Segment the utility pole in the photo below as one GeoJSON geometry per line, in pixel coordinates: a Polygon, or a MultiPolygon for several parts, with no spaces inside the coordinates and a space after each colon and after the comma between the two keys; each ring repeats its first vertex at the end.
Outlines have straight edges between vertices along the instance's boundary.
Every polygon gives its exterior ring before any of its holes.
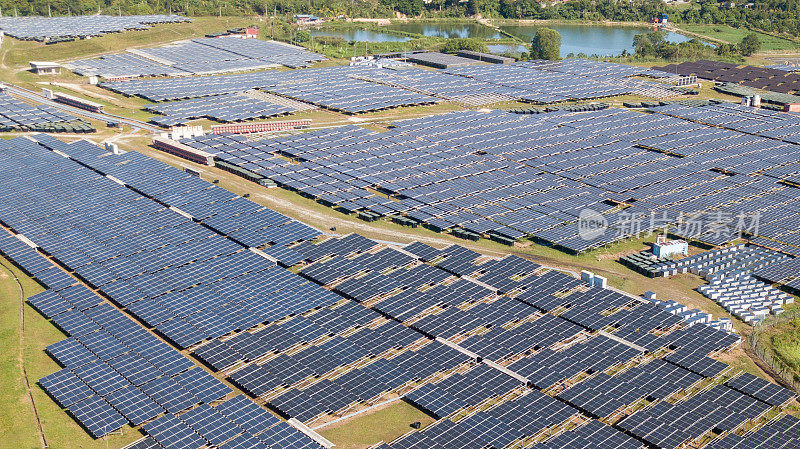
{"type": "Polygon", "coordinates": [[[270,26],[271,40],[274,40],[274,23],[275,17],[277,13],[277,7],[275,3],[273,5],[274,9],[273,10],[273,15],[270,20],[270,26]]]}

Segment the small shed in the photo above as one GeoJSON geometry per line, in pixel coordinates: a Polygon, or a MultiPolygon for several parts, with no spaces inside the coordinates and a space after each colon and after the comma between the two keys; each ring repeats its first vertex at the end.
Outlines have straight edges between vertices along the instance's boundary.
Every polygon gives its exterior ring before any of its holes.
{"type": "Polygon", "coordinates": [[[34,61],[30,61],[31,71],[39,75],[56,75],[60,74],[61,70],[61,66],[54,62],[34,61]]]}

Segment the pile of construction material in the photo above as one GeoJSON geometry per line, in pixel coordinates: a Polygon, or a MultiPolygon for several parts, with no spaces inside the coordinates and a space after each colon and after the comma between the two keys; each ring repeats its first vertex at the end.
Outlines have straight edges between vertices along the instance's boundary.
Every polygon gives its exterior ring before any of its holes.
{"type": "Polygon", "coordinates": [[[675,261],[663,263],[657,267],[661,272],[663,276],[671,276],[683,273],[690,272],[702,277],[707,280],[712,276],[719,273],[723,273],[727,276],[733,275],[737,272],[745,272],[750,273],[754,270],[788,259],[786,255],[768,249],[755,246],[746,246],[742,243],[728,247],[709,251],[675,261]]]}
{"type": "Polygon", "coordinates": [[[661,308],[667,312],[680,317],[690,326],[701,324],[708,326],[715,329],[731,332],[733,331],[731,318],[721,318],[714,320],[712,316],[697,309],[690,309],[685,305],[676,302],[672,300],[668,300],[664,301],[656,299],[656,293],[649,291],[644,294],[644,298],[651,303],[661,308]]]}
{"type": "Polygon", "coordinates": [[[659,277],[666,277],[669,271],[661,269],[669,264],[673,263],[673,259],[665,257],[657,257],[653,252],[648,250],[630,254],[621,257],[619,262],[637,272],[641,274],[652,278],[659,277]]]}
{"type": "Polygon", "coordinates": [[[663,264],[659,268],[665,277],[683,273],[690,272],[703,278],[710,283],[700,286],[697,290],[705,296],[715,301],[732,314],[751,325],[761,323],[768,314],[778,315],[783,313],[785,305],[793,302],[793,297],[753,277],[752,273],[756,270],[787,260],[789,256],[764,248],[741,244],[705,252],[676,261],[663,264]]]}
{"type": "Polygon", "coordinates": [[[750,276],[740,276],[738,277],[716,277],[708,284],[700,286],[698,290],[705,296],[715,301],[731,313],[749,324],[756,324],[763,321],[766,316],[770,314],[778,315],[784,312],[784,305],[794,303],[794,297],[750,276]]]}

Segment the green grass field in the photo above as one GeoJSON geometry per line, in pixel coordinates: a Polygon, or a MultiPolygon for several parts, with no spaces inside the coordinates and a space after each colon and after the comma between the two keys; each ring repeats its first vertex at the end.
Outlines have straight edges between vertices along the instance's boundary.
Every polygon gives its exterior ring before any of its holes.
{"type": "Polygon", "coordinates": [[[792,368],[795,372],[800,373],[800,317],[787,322],[777,325],[773,332],[770,333],[768,342],[770,343],[775,355],[792,368]]]}
{"type": "MultiPolygon", "coordinates": [[[[675,27],[686,31],[710,37],[717,40],[729,43],[737,44],[752,31],[745,28],[735,28],[725,25],[678,24],[675,27]]],[[[762,44],[761,51],[792,50],[796,50],[800,49],[800,42],[759,32],[757,33],[762,44]]]]}
{"type": "Polygon", "coordinates": [[[389,442],[413,430],[410,425],[415,422],[420,422],[423,427],[433,422],[434,419],[404,401],[398,401],[387,407],[363,416],[359,416],[341,423],[334,424],[329,427],[320,430],[320,434],[335,444],[337,449],[363,449],[382,441],[389,442]]]}

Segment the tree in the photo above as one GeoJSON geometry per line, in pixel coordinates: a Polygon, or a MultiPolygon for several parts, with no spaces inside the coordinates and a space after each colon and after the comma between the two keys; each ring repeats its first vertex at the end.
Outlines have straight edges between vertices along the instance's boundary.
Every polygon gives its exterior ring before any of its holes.
{"type": "Polygon", "coordinates": [[[561,36],[556,30],[548,28],[538,28],[532,42],[530,57],[533,59],[539,59],[556,60],[560,59],[561,36]]]}
{"type": "Polygon", "coordinates": [[[759,51],[761,47],[761,43],[759,38],[757,34],[751,32],[744,37],[738,46],[739,52],[744,56],[749,56],[759,51]]]}
{"type": "Polygon", "coordinates": [[[640,57],[651,57],[658,56],[663,49],[666,43],[666,34],[661,31],[650,31],[652,32],[634,35],[633,45],[635,50],[635,54],[640,57]]]}

